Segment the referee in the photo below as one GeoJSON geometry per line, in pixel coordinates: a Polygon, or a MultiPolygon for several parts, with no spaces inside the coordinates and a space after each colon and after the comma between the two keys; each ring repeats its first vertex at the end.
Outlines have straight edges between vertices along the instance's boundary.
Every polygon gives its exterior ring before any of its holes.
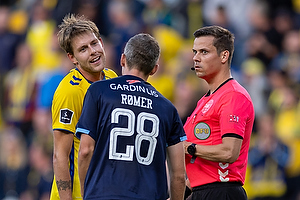
{"type": "Polygon", "coordinates": [[[214,199],[229,200],[243,200],[247,199],[246,193],[242,186],[245,180],[249,145],[254,119],[254,110],[252,101],[247,91],[235,80],[231,77],[230,65],[234,49],[234,35],[226,29],[218,26],[209,26],[201,28],[194,32],[195,37],[193,46],[194,58],[193,56],[194,65],[192,68],[198,77],[205,80],[208,84],[209,90],[198,102],[196,108],[186,122],[184,128],[188,139],[184,142],[185,149],[185,153],[186,170],[188,178],[186,192],[186,198],[192,193],[189,199],[196,200],[210,200],[214,199]]]}

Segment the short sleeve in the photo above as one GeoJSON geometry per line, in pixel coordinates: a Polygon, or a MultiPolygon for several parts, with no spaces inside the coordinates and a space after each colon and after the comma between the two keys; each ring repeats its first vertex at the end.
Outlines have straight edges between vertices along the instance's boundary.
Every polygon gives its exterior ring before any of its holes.
{"type": "Polygon", "coordinates": [[[97,136],[96,137],[97,130],[96,132],[97,127],[98,115],[98,110],[97,103],[93,97],[91,90],[89,88],[84,99],[84,101],[81,115],[77,124],[76,129],[76,135],[79,139],[82,133],[83,134],[87,134],[93,138],[95,141],[97,136]]]}
{"type": "Polygon", "coordinates": [[[222,98],[222,102],[221,105],[219,109],[219,114],[220,118],[219,120],[221,132],[221,136],[222,136],[227,133],[233,133],[238,135],[244,138],[244,135],[247,122],[250,117],[253,113],[252,107],[252,103],[243,94],[235,92],[232,92],[227,94],[222,98]]]}

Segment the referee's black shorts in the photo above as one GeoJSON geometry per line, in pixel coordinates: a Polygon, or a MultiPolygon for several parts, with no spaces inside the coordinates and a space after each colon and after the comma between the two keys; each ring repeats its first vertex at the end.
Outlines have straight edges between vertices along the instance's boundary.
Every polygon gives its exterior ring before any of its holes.
{"type": "Polygon", "coordinates": [[[216,183],[212,183],[192,188],[192,193],[191,200],[247,200],[247,196],[245,191],[241,184],[242,183],[234,182],[214,182],[216,183]]]}

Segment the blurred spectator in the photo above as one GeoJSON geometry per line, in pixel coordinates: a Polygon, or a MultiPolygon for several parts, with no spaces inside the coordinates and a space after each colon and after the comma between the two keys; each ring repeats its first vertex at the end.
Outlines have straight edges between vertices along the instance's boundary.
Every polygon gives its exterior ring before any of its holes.
{"type": "Polygon", "coordinates": [[[172,13],[172,21],[173,21],[170,26],[180,33],[184,38],[188,39],[193,37],[192,33],[197,28],[202,26],[202,17],[201,4],[201,0],[165,0],[166,6],[170,8],[170,13],[172,13]]]}
{"type": "Polygon", "coordinates": [[[284,36],[282,48],[282,51],[272,60],[271,65],[271,69],[274,70],[282,70],[286,71],[288,76],[295,82],[300,83],[300,34],[299,30],[292,30],[287,32],[284,36]]]}
{"type": "Polygon", "coordinates": [[[215,13],[215,15],[212,15],[211,24],[209,25],[218,25],[223,27],[234,33],[235,37],[235,53],[232,60],[231,67],[234,70],[238,71],[238,69],[237,69],[242,61],[244,60],[246,56],[244,50],[241,46],[240,36],[239,35],[232,23],[230,23],[229,18],[229,14],[224,5],[221,4],[217,6],[215,13]]]}
{"type": "Polygon", "coordinates": [[[199,79],[191,69],[194,63],[192,58],[194,54],[191,48],[192,44],[190,42],[186,42],[178,51],[176,57],[175,57],[169,61],[168,72],[170,77],[173,77],[174,86],[173,103],[177,109],[180,117],[184,125],[187,118],[191,114],[195,107],[199,99],[197,97],[202,96],[208,91],[208,86],[205,80],[199,79]]]}
{"type": "Polygon", "coordinates": [[[16,67],[9,72],[5,78],[5,98],[6,96],[4,111],[4,116],[6,121],[15,125],[22,130],[23,134],[27,137],[32,128],[31,125],[32,114],[34,109],[35,104],[34,99],[36,85],[35,79],[32,72],[33,71],[32,64],[32,55],[30,49],[26,43],[22,43],[17,47],[16,60],[15,58],[16,67]]]}
{"type": "Polygon", "coordinates": [[[202,0],[202,8],[204,25],[210,25],[214,24],[217,16],[219,16],[219,21],[221,18],[220,14],[226,16],[227,26],[228,27],[224,27],[229,29],[235,36],[235,51],[232,62],[232,67],[238,68],[242,62],[247,56],[245,48],[245,44],[252,30],[252,26],[250,25],[249,18],[248,14],[252,11],[249,9],[253,3],[253,1],[245,0],[202,0]]]}
{"type": "Polygon", "coordinates": [[[188,26],[185,31],[186,36],[185,34],[184,36],[188,39],[190,39],[194,38],[193,34],[195,30],[199,29],[198,28],[203,26],[202,7],[202,0],[190,0],[186,1],[181,1],[184,2],[184,6],[180,5],[178,6],[182,7],[183,11],[182,12],[185,17],[187,21],[187,26],[188,26]]]}
{"type": "Polygon", "coordinates": [[[299,91],[291,86],[287,86],[281,89],[281,91],[283,96],[281,105],[280,106],[276,113],[275,127],[277,131],[277,136],[290,148],[291,152],[291,157],[287,171],[287,182],[288,186],[287,197],[284,199],[295,199],[300,197],[300,159],[299,161],[300,153],[300,125],[298,119],[300,118],[299,99],[299,91]]]}
{"type": "Polygon", "coordinates": [[[219,6],[223,6],[226,12],[229,22],[237,32],[233,33],[237,36],[242,38],[246,38],[249,34],[251,30],[251,27],[249,23],[249,19],[248,16],[249,10],[248,10],[253,1],[245,0],[238,0],[240,1],[232,0],[202,0],[203,9],[203,17],[204,23],[205,25],[213,23],[213,19],[216,14],[217,11],[219,6]]]}
{"type": "Polygon", "coordinates": [[[167,6],[163,0],[152,0],[145,2],[147,3],[147,7],[146,8],[143,12],[143,19],[148,26],[152,29],[154,27],[158,25],[166,25],[171,26],[172,22],[172,14],[170,11],[170,7],[167,6]]]}
{"type": "Polygon", "coordinates": [[[171,101],[175,100],[174,99],[174,91],[175,81],[174,77],[171,76],[166,68],[166,64],[164,60],[160,58],[159,63],[159,67],[155,75],[149,77],[148,82],[152,85],[162,94],[168,99],[171,101]]]}
{"type": "Polygon", "coordinates": [[[78,0],[78,5],[76,7],[76,13],[80,14],[78,15],[83,15],[88,19],[92,21],[96,21],[97,19],[97,1],[95,0],[78,0]]]}
{"type": "Polygon", "coordinates": [[[120,58],[126,43],[129,39],[131,37],[137,33],[142,32],[143,28],[143,24],[138,22],[139,17],[134,15],[131,5],[131,0],[110,0],[108,6],[108,16],[111,23],[110,26],[109,36],[108,38],[113,46],[115,55],[114,60],[113,66],[109,66],[119,75],[121,75],[121,67],[119,63],[120,62],[120,58]]]}
{"type": "Polygon", "coordinates": [[[165,25],[160,25],[153,28],[152,33],[157,40],[161,48],[161,55],[159,61],[159,69],[155,75],[149,77],[148,81],[161,93],[172,102],[174,99],[174,88],[178,71],[182,66],[178,65],[176,57],[178,56],[180,49],[184,43],[183,37],[174,29],[165,25]]]}
{"type": "Polygon", "coordinates": [[[285,200],[284,195],[287,189],[286,178],[286,174],[285,172],[288,164],[290,153],[288,147],[277,138],[274,126],[274,122],[272,114],[267,112],[258,118],[258,127],[257,132],[252,139],[253,146],[249,149],[249,154],[247,174],[245,186],[249,199],[258,200],[285,200]]]}
{"type": "MultiPolygon", "coordinates": [[[[180,79],[176,81],[174,95],[174,101],[173,103],[176,108],[181,119],[183,123],[185,123],[187,119],[191,114],[197,104],[198,97],[199,95],[203,95],[205,93],[200,93],[199,90],[201,88],[196,88],[192,81],[185,79],[180,79]]],[[[203,85],[207,83],[205,83],[201,81],[200,80],[201,84],[200,85],[203,85]]],[[[204,86],[202,89],[207,87],[204,86]]],[[[198,85],[199,86],[199,82],[198,85]]]]}
{"type": "Polygon", "coordinates": [[[37,97],[37,108],[40,109],[46,109],[50,111],[52,103],[53,95],[59,83],[66,74],[74,67],[73,63],[69,60],[67,56],[63,55],[65,56],[62,56],[62,61],[58,67],[54,70],[48,74],[46,78],[44,78],[40,85],[39,90],[37,97]]]}
{"type": "Polygon", "coordinates": [[[174,67],[175,67],[175,72],[181,67],[179,66],[173,66],[169,66],[169,62],[172,62],[175,57],[177,57],[179,52],[185,43],[185,41],[183,37],[174,29],[168,26],[164,25],[159,25],[154,27],[151,31],[152,35],[157,39],[159,44],[161,47],[161,54],[160,59],[162,59],[166,64],[171,71],[169,72],[171,76],[175,74],[173,70],[174,70],[174,67]]]}
{"type": "MultiPolygon", "coordinates": [[[[294,30],[296,26],[295,26],[293,18],[293,14],[287,10],[285,9],[278,9],[277,13],[276,11],[274,18],[273,16],[273,21],[274,27],[278,33],[284,37],[284,35],[290,31],[294,30]]],[[[282,49],[282,44],[280,46],[282,49]]],[[[281,48],[280,51],[282,50],[281,48]]]]}
{"type": "Polygon", "coordinates": [[[36,106],[33,112],[32,121],[33,127],[33,131],[31,134],[31,136],[40,138],[39,142],[42,142],[49,151],[52,152],[53,141],[52,128],[51,107],[54,93],[56,89],[60,82],[63,78],[74,66],[72,62],[68,58],[64,53],[63,55],[62,62],[59,67],[55,70],[48,74],[47,73],[48,77],[44,78],[44,80],[39,85],[36,97],[36,106]]]}
{"type": "Polygon", "coordinates": [[[253,4],[250,6],[249,19],[251,25],[253,30],[246,44],[246,51],[249,57],[255,57],[259,59],[263,62],[267,69],[268,69],[271,61],[279,52],[281,48],[282,36],[273,26],[273,20],[270,16],[270,7],[265,1],[255,0],[253,4]]]}
{"type": "Polygon", "coordinates": [[[62,20],[67,13],[73,13],[75,10],[76,5],[78,5],[78,3],[76,3],[80,0],[55,0],[56,4],[54,6],[51,13],[51,17],[55,23],[56,25],[61,24],[62,20]]]}
{"type": "Polygon", "coordinates": [[[3,82],[8,71],[12,69],[14,65],[14,61],[15,53],[17,46],[20,43],[22,36],[14,33],[9,29],[9,18],[10,20],[11,11],[10,7],[9,7],[5,5],[0,5],[0,47],[1,45],[0,52],[0,107],[4,107],[4,82],[3,82]]]}
{"type": "Polygon", "coordinates": [[[28,29],[26,37],[26,41],[30,47],[32,52],[33,57],[32,66],[33,64],[33,69],[32,73],[36,74],[38,77],[42,76],[52,70],[59,65],[60,61],[59,53],[57,50],[57,40],[54,36],[56,29],[56,25],[54,21],[51,17],[50,10],[43,5],[40,1],[36,1],[31,9],[30,14],[30,18],[31,20],[28,29]]]}
{"type": "Polygon", "coordinates": [[[296,2],[293,0],[265,0],[268,4],[270,8],[270,13],[271,11],[270,15],[273,19],[277,13],[281,10],[285,10],[293,15],[293,2],[296,2]]]}
{"type": "Polygon", "coordinates": [[[300,125],[297,119],[299,119],[300,115],[299,104],[299,92],[293,83],[289,78],[286,72],[277,70],[269,72],[269,76],[268,76],[271,87],[268,103],[269,107],[274,110],[275,116],[275,126],[277,137],[287,145],[290,149],[290,159],[289,164],[287,170],[287,187],[288,185],[287,197],[284,199],[295,199],[299,195],[300,189],[300,160],[298,159],[300,155],[300,125]]]}
{"type": "Polygon", "coordinates": [[[39,138],[41,139],[36,138],[29,148],[29,158],[31,169],[29,176],[29,189],[35,199],[42,200],[49,200],[50,196],[50,192],[52,184],[53,179],[52,158],[51,150],[48,149],[46,145],[48,145],[43,142],[44,139],[39,138]]]}
{"type": "Polygon", "coordinates": [[[254,133],[256,130],[256,125],[257,119],[259,119],[267,110],[267,100],[269,88],[268,80],[267,79],[265,73],[266,70],[264,64],[259,59],[255,58],[248,58],[242,63],[241,68],[241,84],[246,88],[250,95],[252,99],[255,111],[255,121],[253,129],[254,133]]]}
{"type": "Polygon", "coordinates": [[[215,15],[213,15],[211,21],[211,25],[218,25],[223,27],[229,30],[234,33],[237,32],[233,29],[235,29],[229,21],[228,14],[224,5],[218,5],[215,12],[214,11],[215,15]]]}
{"type": "Polygon", "coordinates": [[[0,199],[7,198],[12,198],[21,199],[21,196],[25,194],[28,188],[27,177],[29,173],[29,166],[27,161],[28,155],[27,146],[23,135],[21,131],[17,128],[13,126],[6,126],[0,135],[1,139],[0,140],[0,199]]]}
{"type": "Polygon", "coordinates": [[[150,29],[147,31],[151,32],[151,28],[152,29],[156,26],[161,25],[165,25],[175,30],[183,36],[186,33],[185,30],[187,26],[186,18],[184,16],[181,12],[175,11],[180,4],[178,3],[182,0],[151,0],[146,2],[146,6],[147,5],[142,14],[143,17],[143,21],[148,25],[146,26],[150,29]]]}
{"type": "Polygon", "coordinates": [[[291,86],[292,84],[285,70],[272,70],[270,71],[269,71],[267,76],[268,80],[268,82],[270,85],[270,89],[269,94],[267,98],[268,103],[268,107],[274,111],[276,114],[280,110],[284,101],[285,96],[285,92],[287,88],[291,86]]]}
{"type": "Polygon", "coordinates": [[[298,0],[292,0],[292,10],[294,11],[294,15],[293,17],[295,25],[295,28],[299,29],[300,27],[300,1],[298,0]]]}
{"type": "Polygon", "coordinates": [[[13,68],[13,64],[15,53],[16,48],[19,43],[21,42],[22,36],[14,33],[9,29],[9,25],[11,14],[11,8],[7,6],[0,5],[0,43],[1,47],[0,52],[0,70],[1,74],[5,73],[13,68]]]}

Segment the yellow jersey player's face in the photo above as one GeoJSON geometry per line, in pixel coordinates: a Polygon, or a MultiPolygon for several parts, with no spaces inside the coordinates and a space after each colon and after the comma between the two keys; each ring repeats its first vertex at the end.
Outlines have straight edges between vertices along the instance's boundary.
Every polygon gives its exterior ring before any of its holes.
{"type": "Polygon", "coordinates": [[[89,31],[88,31],[76,36],[72,39],[72,40],[71,44],[73,49],[73,55],[69,54],[68,55],[71,61],[76,65],[79,70],[85,74],[87,73],[96,76],[104,69],[106,62],[105,52],[103,47],[103,43],[101,39],[102,38],[97,38],[95,34],[89,31]]]}

